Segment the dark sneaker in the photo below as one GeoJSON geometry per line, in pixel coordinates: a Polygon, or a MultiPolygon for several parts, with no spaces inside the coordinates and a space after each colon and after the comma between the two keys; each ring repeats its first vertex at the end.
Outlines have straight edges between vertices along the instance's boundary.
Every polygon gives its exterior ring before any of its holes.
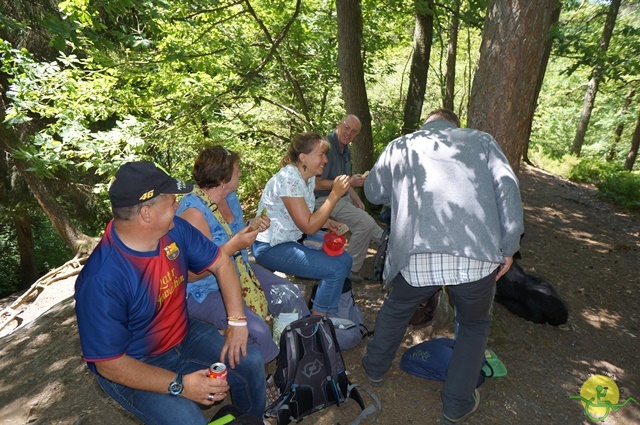
{"type": "Polygon", "coordinates": [[[361,363],[368,383],[372,386],[375,387],[381,387],[383,384],[383,377],[376,378],[369,375],[361,360],[361,363]]]}
{"type": "Polygon", "coordinates": [[[383,384],[383,378],[374,378],[368,375],[365,370],[365,374],[368,382],[371,386],[376,387],[381,387],[383,384]]]}
{"type": "Polygon", "coordinates": [[[478,409],[480,401],[480,394],[478,389],[476,388],[473,394],[474,401],[475,403],[473,407],[469,412],[462,416],[456,419],[449,418],[444,413],[441,418],[440,423],[445,425],[449,425],[462,422],[474,413],[478,409]]]}

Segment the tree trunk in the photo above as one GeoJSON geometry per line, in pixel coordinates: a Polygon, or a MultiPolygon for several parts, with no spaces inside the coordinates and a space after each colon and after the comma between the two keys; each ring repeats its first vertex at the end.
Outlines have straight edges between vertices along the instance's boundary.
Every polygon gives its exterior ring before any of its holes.
{"type": "Polygon", "coordinates": [[[263,32],[270,45],[269,52],[258,67],[252,71],[257,75],[268,63],[272,57],[275,57],[281,68],[283,74],[290,84],[295,97],[298,101],[298,107],[307,122],[313,121],[309,115],[309,108],[302,89],[297,78],[293,75],[291,70],[278,51],[279,46],[282,42],[293,24],[298,18],[301,8],[301,0],[296,0],[294,13],[284,25],[281,31],[275,39],[267,27],[252,6],[250,1],[244,1],[244,6],[256,22],[263,32]]]}
{"type": "MultiPolygon", "coordinates": [[[[591,78],[588,84],[583,103],[583,106],[576,133],[571,150],[572,154],[579,157],[581,152],[592,111],[594,106],[602,71],[601,65],[596,65],[593,70],[591,78]]],[[[606,53],[612,35],[621,1],[622,0],[612,0],[610,4],[604,29],[600,41],[599,49],[602,54],[606,53]]]]}
{"type": "MultiPolygon", "coordinates": [[[[535,103],[537,109],[538,99],[544,79],[553,44],[553,38],[547,36],[544,53],[543,56],[538,73],[538,77],[535,90],[535,103]]],[[[529,145],[531,141],[530,139],[532,130],[533,116],[530,120],[522,156],[524,162],[530,165],[533,165],[528,156],[529,145]]],[[[554,25],[558,22],[561,10],[561,4],[556,2],[556,8],[551,17],[551,22],[550,26],[554,25]]]]}
{"type": "Polygon", "coordinates": [[[362,126],[360,134],[352,144],[353,148],[352,167],[354,173],[361,173],[371,168],[374,164],[371,122],[371,118],[365,83],[362,56],[362,25],[361,2],[357,0],[336,0],[338,35],[338,68],[340,75],[343,96],[346,112],[355,115],[360,119],[362,126]]]}
{"type": "MultiPolygon", "coordinates": [[[[70,249],[76,254],[83,254],[88,253],[95,247],[96,241],[78,230],[73,224],[68,216],[44,182],[31,172],[27,171],[29,165],[12,157],[12,164],[25,181],[29,189],[51,222],[56,231],[70,249]]],[[[34,119],[19,132],[5,126],[0,126],[0,148],[9,158],[14,148],[26,142],[30,134],[37,132],[42,124],[40,120],[34,119]]],[[[0,97],[0,122],[5,119],[5,111],[8,104],[4,91],[0,97]]],[[[3,73],[0,77],[0,84],[7,80],[3,73]]],[[[18,227],[17,232],[22,231],[18,227]]]]}
{"type": "Polygon", "coordinates": [[[445,87],[445,95],[443,101],[443,108],[455,111],[454,107],[455,87],[456,66],[457,54],[457,48],[460,4],[456,1],[454,4],[454,9],[451,18],[451,22],[449,32],[449,37],[446,64],[445,87]]]}
{"type": "Polygon", "coordinates": [[[414,42],[407,97],[405,103],[402,133],[407,134],[413,132],[420,126],[420,121],[426,88],[431,46],[431,42],[433,34],[433,0],[415,0],[416,13],[415,18],[414,42]]]}
{"type": "Polygon", "coordinates": [[[31,172],[27,170],[27,166],[21,161],[15,160],[14,163],[18,171],[25,181],[41,207],[51,222],[55,230],[69,248],[77,255],[83,255],[88,254],[92,251],[96,244],[97,240],[84,234],[74,226],[70,219],[53,194],[51,194],[44,182],[31,172]]]}
{"type": "Polygon", "coordinates": [[[544,0],[533,2],[526,0],[490,0],[483,30],[478,68],[474,78],[470,99],[468,115],[468,127],[485,131],[494,136],[500,145],[515,172],[518,173],[522,151],[527,140],[536,104],[537,95],[536,91],[545,55],[548,33],[552,23],[554,14],[559,6],[557,0],[544,0]]]}
{"type": "Polygon", "coordinates": [[[624,167],[625,170],[632,171],[638,154],[638,150],[640,145],[640,114],[639,114],[635,129],[633,135],[631,146],[626,159],[624,167]]]}
{"type": "Polygon", "coordinates": [[[624,127],[623,119],[627,112],[630,105],[635,94],[635,89],[631,88],[629,91],[624,104],[622,108],[620,120],[614,131],[614,138],[606,159],[607,162],[611,162],[614,158],[616,153],[616,148],[619,143],[624,127]]]}
{"type": "MultiPolygon", "coordinates": [[[[38,178],[34,173],[26,171],[30,165],[14,158],[12,163],[25,181],[31,192],[51,222],[54,228],[65,243],[75,254],[83,254],[88,253],[95,247],[96,241],[78,230],[68,216],[44,181],[38,178]]],[[[42,22],[47,15],[60,13],[56,2],[49,0],[37,2],[10,2],[6,7],[11,7],[11,16],[24,18],[29,24],[29,31],[17,33],[5,32],[0,29],[0,36],[13,44],[15,48],[25,47],[37,57],[46,60],[53,60],[59,53],[50,45],[50,33],[43,27],[42,22]]],[[[30,137],[46,126],[41,119],[35,118],[17,129],[0,126],[0,148],[9,158],[13,149],[30,143],[30,137]]],[[[6,96],[6,91],[9,86],[9,76],[5,73],[0,73],[0,122],[4,121],[6,114],[6,110],[10,103],[6,96]]],[[[17,232],[25,231],[18,228],[17,232]]]]}
{"type": "Polygon", "coordinates": [[[16,231],[16,237],[19,250],[21,276],[20,289],[27,288],[38,279],[38,274],[37,265],[35,257],[35,246],[29,214],[25,209],[19,209],[15,211],[13,220],[16,231]]]}

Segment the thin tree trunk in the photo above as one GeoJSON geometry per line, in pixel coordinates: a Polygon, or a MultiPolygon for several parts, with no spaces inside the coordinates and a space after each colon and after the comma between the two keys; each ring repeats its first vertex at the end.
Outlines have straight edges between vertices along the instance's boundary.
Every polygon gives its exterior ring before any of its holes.
{"type": "Polygon", "coordinates": [[[353,143],[352,169],[354,173],[361,173],[373,167],[373,149],[371,123],[371,119],[365,83],[362,55],[362,21],[361,4],[359,0],[336,0],[338,36],[338,67],[346,113],[355,115],[360,119],[362,126],[360,134],[353,143]]]}
{"type": "Polygon", "coordinates": [[[38,277],[37,263],[35,257],[35,245],[33,235],[31,228],[31,221],[28,212],[24,209],[19,209],[15,211],[13,220],[16,231],[16,236],[19,252],[20,262],[21,278],[20,289],[29,287],[32,283],[36,281],[38,277]]]}
{"type": "Polygon", "coordinates": [[[268,53],[256,70],[252,71],[257,75],[266,66],[272,57],[275,57],[281,68],[284,75],[291,86],[294,94],[297,100],[300,111],[305,118],[307,122],[311,121],[309,114],[309,109],[302,89],[297,79],[292,73],[290,68],[286,65],[285,61],[278,52],[278,47],[285,38],[289,30],[298,17],[301,9],[301,0],[296,0],[296,4],[294,13],[290,18],[281,31],[275,39],[270,32],[249,1],[245,0],[244,4],[248,12],[254,19],[263,32],[266,38],[271,45],[268,53]]]}
{"type": "MultiPolygon", "coordinates": [[[[583,103],[583,106],[576,133],[571,150],[572,154],[579,157],[581,152],[592,111],[594,106],[599,84],[601,79],[602,69],[601,65],[596,65],[593,70],[591,78],[588,84],[583,103]]],[[[604,29],[600,41],[599,49],[601,53],[606,53],[612,35],[621,1],[622,0],[612,0],[610,4],[604,29]]]]}
{"type": "Polygon", "coordinates": [[[484,26],[478,68],[474,78],[468,113],[468,127],[483,130],[494,136],[500,145],[515,172],[519,172],[519,166],[523,148],[527,140],[536,104],[539,75],[544,60],[549,30],[558,6],[558,0],[542,0],[535,2],[527,0],[491,0],[489,4],[484,26]]]}
{"type": "Polygon", "coordinates": [[[443,100],[443,107],[454,112],[455,82],[456,71],[457,51],[458,32],[459,24],[459,16],[460,4],[456,1],[454,6],[454,10],[451,16],[451,22],[449,32],[449,38],[446,63],[445,90],[445,96],[443,100]]]}
{"type": "Polygon", "coordinates": [[[631,146],[626,159],[624,167],[625,170],[632,171],[638,154],[638,150],[640,145],[640,114],[639,114],[635,129],[633,135],[631,146]]]}
{"type": "Polygon", "coordinates": [[[409,85],[404,110],[403,127],[402,132],[406,134],[414,131],[419,127],[426,88],[431,46],[431,42],[433,34],[433,0],[416,0],[415,5],[416,11],[415,18],[414,41],[412,60],[409,79],[409,85]]]}
{"type": "Polygon", "coordinates": [[[624,124],[623,119],[627,112],[630,105],[635,94],[635,89],[631,88],[629,91],[624,104],[622,108],[620,120],[614,131],[614,138],[606,159],[607,162],[611,162],[614,158],[616,153],[616,147],[618,146],[622,133],[624,129],[624,124]]]}

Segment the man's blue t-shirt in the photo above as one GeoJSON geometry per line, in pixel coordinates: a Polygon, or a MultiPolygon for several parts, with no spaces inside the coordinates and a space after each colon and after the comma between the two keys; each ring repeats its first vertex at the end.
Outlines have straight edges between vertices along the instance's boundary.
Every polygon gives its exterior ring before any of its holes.
{"type": "Polygon", "coordinates": [[[186,301],[187,274],[189,269],[200,274],[217,259],[219,252],[218,246],[204,236],[201,232],[179,217],[174,217],[174,228],[161,238],[157,250],[148,252],[137,252],[125,246],[114,231],[113,221],[109,223],[99,244],[89,258],[77,279],[75,287],[76,311],[83,357],[92,371],[96,372],[95,362],[116,359],[125,354],[137,359],[163,353],[179,344],[186,334],[188,325],[186,301]]]}
{"type": "MultiPolygon", "coordinates": [[[[331,150],[326,154],[328,162],[324,166],[321,178],[331,180],[335,179],[339,175],[351,176],[351,154],[350,145],[343,146],[343,152],[340,152],[340,145],[336,131],[334,131],[325,137],[330,142],[331,150]]],[[[327,197],[331,191],[330,189],[328,190],[315,190],[315,198],[327,197]]],[[[343,195],[348,197],[348,194],[343,195]]]]}

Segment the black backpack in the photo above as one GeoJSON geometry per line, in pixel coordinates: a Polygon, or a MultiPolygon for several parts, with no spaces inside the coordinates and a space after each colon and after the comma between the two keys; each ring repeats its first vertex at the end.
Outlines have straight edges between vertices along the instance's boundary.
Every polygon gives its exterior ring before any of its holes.
{"type": "Polygon", "coordinates": [[[387,225],[381,237],[380,244],[374,257],[373,266],[373,275],[367,280],[382,281],[390,235],[391,211],[391,206],[385,203],[379,215],[380,221],[387,225]]]}
{"type": "MultiPolygon", "coordinates": [[[[356,401],[362,410],[360,416],[352,423],[357,424],[363,418],[376,411],[374,405],[365,408],[362,398],[355,385],[350,382],[345,371],[344,361],[337,345],[334,327],[331,321],[321,316],[308,316],[290,323],[283,331],[280,338],[280,350],[277,360],[277,368],[274,379],[282,395],[264,412],[270,417],[277,417],[278,425],[286,425],[292,422],[299,422],[302,418],[328,406],[335,405],[339,406],[350,398],[356,401]]],[[[367,391],[374,398],[380,410],[380,404],[376,397],[367,391]]]]}

